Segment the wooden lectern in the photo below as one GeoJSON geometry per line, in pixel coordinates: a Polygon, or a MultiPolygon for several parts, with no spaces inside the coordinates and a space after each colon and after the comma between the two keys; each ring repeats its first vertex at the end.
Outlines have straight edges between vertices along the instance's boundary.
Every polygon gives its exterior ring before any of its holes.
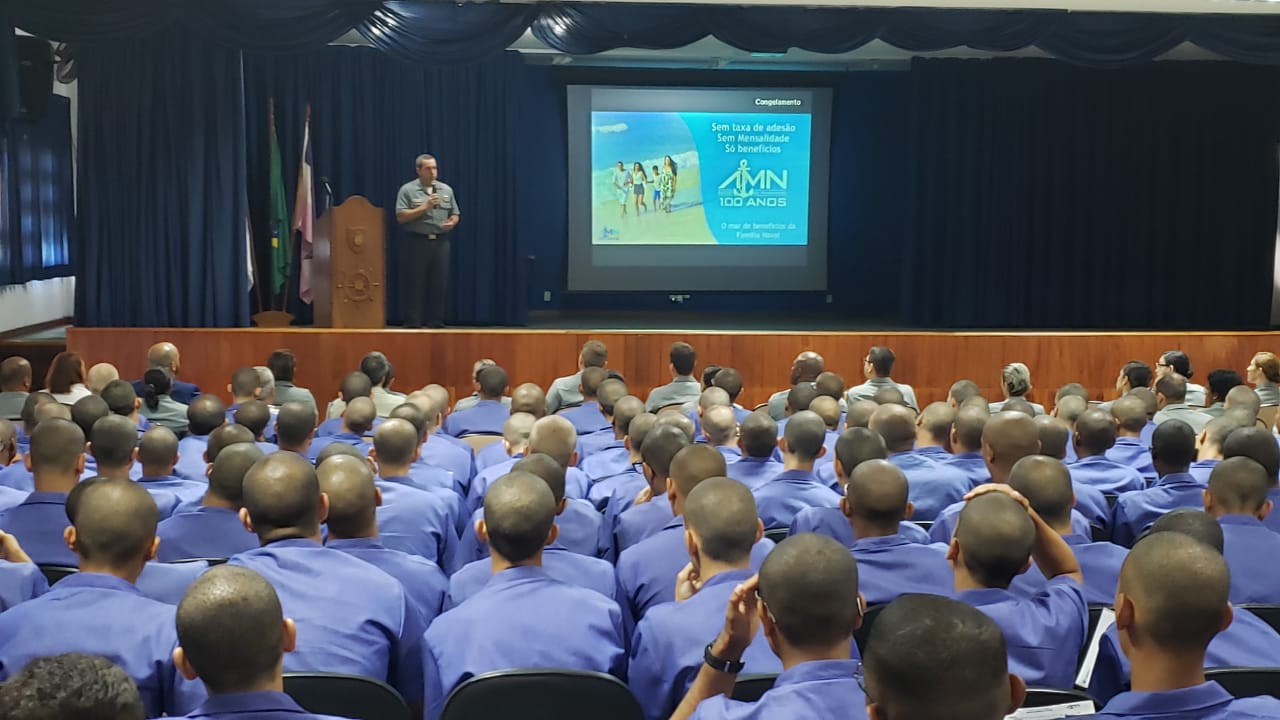
{"type": "Polygon", "coordinates": [[[314,289],[314,321],[316,327],[351,328],[385,328],[386,322],[385,219],[383,209],[373,205],[364,197],[352,196],[340,205],[332,207],[320,216],[314,227],[314,249],[312,261],[312,285],[314,289]]]}

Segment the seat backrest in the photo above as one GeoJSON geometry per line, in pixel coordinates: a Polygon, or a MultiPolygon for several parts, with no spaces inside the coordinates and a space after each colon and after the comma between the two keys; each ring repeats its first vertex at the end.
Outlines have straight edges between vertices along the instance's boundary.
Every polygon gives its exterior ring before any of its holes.
{"type": "Polygon", "coordinates": [[[71,566],[50,565],[42,564],[38,566],[50,586],[54,584],[68,576],[79,572],[78,568],[71,566]]]}
{"type": "Polygon", "coordinates": [[[741,675],[737,678],[732,695],[732,699],[744,702],[754,702],[758,700],[773,687],[779,674],[767,673],[741,675]]]}
{"type": "Polygon", "coordinates": [[[1262,696],[1280,697],[1280,668],[1239,667],[1241,668],[1221,668],[1207,670],[1205,674],[1207,680],[1216,681],[1234,697],[1239,698],[1262,696]]]}
{"type": "Polygon", "coordinates": [[[409,708],[397,691],[382,681],[366,677],[333,673],[285,673],[284,678],[284,689],[298,704],[311,713],[363,720],[413,720],[409,708]]]}
{"type": "Polygon", "coordinates": [[[934,525],[934,521],[920,520],[912,521],[912,523],[916,525],[928,533],[934,525]]]}
{"type": "Polygon", "coordinates": [[[1235,606],[1239,609],[1247,610],[1264,621],[1273,629],[1280,633],[1280,605],[1264,604],[1243,604],[1235,606]]]}
{"type": "Polygon", "coordinates": [[[865,655],[866,646],[871,632],[872,626],[879,613],[887,606],[885,604],[869,606],[864,612],[861,626],[854,632],[854,641],[858,648],[861,655],[865,655]]]}
{"type": "Polygon", "coordinates": [[[1104,499],[1106,500],[1109,509],[1113,509],[1118,499],[1119,495],[1117,494],[1104,494],[1104,499]]]}
{"type": "Polygon", "coordinates": [[[474,452],[478,452],[488,446],[494,443],[502,440],[502,436],[498,435],[466,435],[459,438],[470,445],[474,452]]]}
{"type": "Polygon", "coordinates": [[[674,403],[658,408],[655,412],[656,415],[662,415],[671,412],[681,412],[684,403],[674,403]]]}
{"type": "Polygon", "coordinates": [[[1088,651],[1098,625],[1105,606],[1097,605],[1090,605],[1088,608],[1088,616],[1087,631],[1085,636],[1086,640],[1081,648],[1078,656],[1077,669],[1080,668],[1088,651]]]}
{"type": "Polygon", "coordinates": [[[1091,525],[1090,529],[1091,531],[1091,540],[1095,542],[1105,542],[1109,541],[1109,533],[1107,528],[1096,525],[1091,525]]]}
{"type": "Polygon", "coordinates": [[[788,537],[789,532],[789,528],[773,528],[765,530],[764,535],[766,538],[775,543],[780,543],[788,537]]]}
{"type": "Polygon", "coordinates": [[[1028,688],[1026,698],[1023,703],[1022,708],[1042,708],[1046,710],[1053,708],[1061,713],[1038,713],[1034,716],[1039,720],[1048,720],[1055,718],[1094,714],[1099,708],[1093,698],[1083,691],[1045,688],[1028,688]]]}
{"type": "Polygon", "coordinates": [[[203,562],[206,563],[211,567],[227,563],[229,558],[185,558],[183,559],[170,561],[166,564],[187,564],[203,562]]]}
{"type": "Polygon", "coordinates": [[[609,675],[595,672],[549,669],[522,669],[492,672],[473,677],[454,688],[445,703],[439,720],[474,720],[479,718],[533,720],[643,720],[643,712],[638,702],[624,683],[609,675]]]}

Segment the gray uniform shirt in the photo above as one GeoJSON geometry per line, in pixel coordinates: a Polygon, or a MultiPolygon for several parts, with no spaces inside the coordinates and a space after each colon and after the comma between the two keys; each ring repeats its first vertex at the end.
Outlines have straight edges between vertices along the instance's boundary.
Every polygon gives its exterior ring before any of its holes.
{"type": "Polygon", "coordinates": [[[546,396],[547,409],[548,413],[554,413],[563,407],[583,402],[584,398],[578,389],[581,383],[581,371],[572,375],[555,379],[549,387],[546,396]]]}
{"type": "MultiPolygon", "coordinates": [[[[461,215],[452,187],[438,180],[433,183],[434,191],[440,198],[440,203],[434,208],[427,211],[422,217],[400,226],[406,231],[424,235],[443,234],[442,224],[452,215],[461,215]]],[[[397,193],[396,211],[413,210],[430,196],[429,189],[416,179],[403,185],[397,193]]]]}
{"type": "Polygon", "coordinates": [[[861,385],[855,386],[846,391],[845,400],[848,405],[861,399],[872,400],[876,392],[883,387],[890,386],[896,387],[902,394],[907,405],[914,409],[919,410],[918,404],[913,389],[910,385],[894,382],[891,378],[872,377],[861,385]]]}
{"type": "Polygon", "coordinates": [[[675,377],[671,383],[654,388],[646,401],[646,410],[651,413],[669,405],[678,405],[686,402],[698,400],[701,394],[701,386],[698,380],[690,376],[675,377]]]}
{"type": "Polygon", "coordinates": [[[277,381],[275,391],[275,403],[277,406],[282,405],[287,402],[297,402],[307,406],[314,410],[317,406],[314,396],[308,389],[299,387],[290,382],[285,381],[281,382],[277,381]]]}
{"type": "Polygon", "coordinates": [[[1213,418],[1209,415],[1189,407],[1186,403],[1168,404],[1153,416],[1152,420],[1157,425],[1172,419],[1181,420],[1189,425],[1197,435],[1213,418]]]}
{"type": "Polygon", "coordinates": [[[20,391],[9,391],[5,392],[0,392],[0,418],[12,420],[19,420],[21,416],[21,412],[25,403],[28,393],[20,391]]]}

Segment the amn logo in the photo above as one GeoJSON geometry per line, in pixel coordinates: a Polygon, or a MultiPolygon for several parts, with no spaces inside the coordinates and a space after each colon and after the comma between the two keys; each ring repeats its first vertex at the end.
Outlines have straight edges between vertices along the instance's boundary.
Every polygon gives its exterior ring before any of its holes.
{"type": "Polygon", "coordinates": [[[786,207],[788,180],[788,170],[782,170],[780,174],[772,170],[764,169],[752,170],[747,159],[742,159],[739,164],[719,186],[719,204],[723,207],[786,207]]]}

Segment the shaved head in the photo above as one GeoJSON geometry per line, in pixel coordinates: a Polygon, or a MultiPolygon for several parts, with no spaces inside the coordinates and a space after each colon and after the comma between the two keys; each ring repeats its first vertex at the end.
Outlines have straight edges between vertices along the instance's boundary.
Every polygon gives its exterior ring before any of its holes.
{"type": "Polygon", "coordinates": [[[76,530],[75,551],[82,561],[112,568],[126,568],[136,564],[140,567],[151,550],[159,517],[159,511],[150,493],[139,484],[126,478],[96,478],[79,484],[72,492],[76,497],[74,503],[69,494],[67,504],[69,519],[76,530]]]}
{"type": "Polygon", "coordinates": [[[831,430],[836,430],[839,425],[841,414],[838,401],[828,396],[819,396],[812,401],[809,406],[809,410],[818,415],[822,420],[826,429],[831,430]]]}
{"type": "Polygon", "coordinates": [[[849,404],[846,414],[845,424],[846,428],[867,428],[873,415],[879,406],[875,401],[862,399],[849,404]]]}
{"type": "Polygon", "coordinates": [[[376,406],[369,397],[357,397],[348,403],[343,414],[343,423],[352,434],[363,436],[372,429],[376,416],[376,406]]]}
{"type": "Polygon", "coordinates": [[[729,395],[731,401],[736,401],[742,390],[743,383],[741,374],[735,368],[722,368],[713,379],[712,384],[725,390],[729,395]]]}
{"type": "Polygon", "coordinates": [[[65,473],[74,471],[80,456],[84,453],[85,443],[85,435],[81,429],[71,421],[63,419],[51,419],[39,425],[30,435],[30,444],[29,457],[33,472],[38,474],[44,472],[65,473]]]}
{"type": "Polygon", "coordinates": [[[737,429],[736,417],[732,408],[726,405],[711,408],[704,413],[702,419],[703,431],[709,443],[716,445],[724,445],[731,444],[736,439],[737,429]]]}
{"type": "Polygon", "coordinates": [[[919,422],[930,438],[939,443],[945,443],[949,438],[952,425],[955,419],[956,410],[944,402],[934,402],[925,407],[919,417],[919,422]]]}
{"type": "Polygon", "coordinates": [[[689,442],[693,442],[696,434],[696,429],[692,420],[682,413],[668,411],[658,415],[657,423],[661,425],[675,427],[684,433],[689,442]]]}
{"type": "Polygon", "coordinates": [[[819,396],[816,390],[809,381],[792,386],[787,395],[786,407],[791,413],[795,413],[809,409],[810,403],[819,396]]]}
{"type": "Polygon", "coordinates": [[[55,402],[41,403],[34,409],[34,418],[37,425],[48,420],[57,419],[72,420],[72,415],[70,409],[66,406],[55,402]]]}
{"type": "Polygon", "coordinates": [[[205,452],[205,459],[207,463],[213,463],[223,449],[231,445],[241,443],[254,443],[254,438],[251,432],[246,428],[237,424],[224,424],[210,433],[205,452]]]}
{"type": "Polygon", "coordinates": [[[959,545],[962,563],[974,579],[986,587],[1007,589],[1012,580],[1026,568],[1035,542],[1035,527],[1029,515],[1018,502],[1004,494],[990,493],[968,501],[959,516],[953,540],[959,545]]]}
{"type": "Polygon", "coordinates": [[[610,378],[600,383],[597,395],[597,400],[603,412],[608,416],[612,416],[617,402],[628,395],[627,387],[622,381],[610,378]]]}
{"type": "Polygon", "coordinates": [[[318,418],[318,412],[314,407],[298,402],[286,402],[281,406],[276,419],[276,431],[278,443],[282,446],[293,448],[301,447],[316,429],[318,418]]]}
{"type": "Polygon", "coordinates": [[[76,402],[71,408],[70,414],[72,419],[86,434],[91,432],[94,422],[112,413],[106,403],[101,397],[94,395],[88,395],[76,402]]]}
{"type": "Polygon", "coordinates": [[[489,544],[492,552],[508,562],[517,563],[526,561],[538,554],[546,543],[557,512],[557,504],[550,489],[542,479],[532,474],[512,472],[499,478],[489,489],[484,498],[484,521],[489,544]]]}
{"type": "Polygon", "coordinates": [[[265,455],[261,448],[251,441],[227,446],[219,453],[210,470],[208,477],[209,485],[208,492],[238,507],[243,506],[243,485],[244,477],[251,467],[265,455]]]}
{"type": "Polygon", "coordinates": [[[1140,432],[1145,426],[1148,420],[1145,403],[1139,398],[1130,394],[1122,397],[1114,401],[1111,406],[1111,413],[1120,429],[1132,433],[1140,432]]]}
{"type": "Polygon", "coordinates": [[[835,447],[836,459],[846,477],[857,467],[864,462],[874,459],[885,459],[888,455],[882,436],[866,428],[857,427],[845,430],[837,440],[835,447]]]}
{"type": "Polygon", "coordinates": [[[793,383],[806,382],[812,382],[825,370],[825,362],[822,356],[812,351],[804,351],[797,356],[793,362],[791,378],[793,383]]]}
{"type": "Polygon", "coordinates": [[[746,457],[761,458],[770,457],[777,446],[777,424],[766,412],[756,411],[747,416],[742,422],[739,430],[741,446],[746,457]]]}
{"type": "Polygon", "coordinates": [[[1023,414],[1029,417],[1034,417],[1036,413],[1034,406],[1028,401],[1021,397],[1014,397],[1006,400],[1002,407],[1002,412],[1014,412],[1023,414]]]}
{"type": "Polygon", "coordinates": [[[532,415],[536,419],[546,415],[546,398],[543,389],[535,383],[523,383],[515,388],[511,394],[511,413],[522,412],[532,415]]]}
{"type": "Polygon", "coordinates": [[[1009,412],[999,412],[989,418],[984,427],[982,437],[982,452],[993,477],[1007,477],[1014,464],[1025,456],[1040,453],[1039,431],[1031,417],[1023,413],[1009,412]]]}
{"type": "Polygon", "coordinates": [[[226,410],[222,400],[215,395],[203,394],[193,399],[188,406],[187,413],[190,434],[198,436],[206,436],[226,422],[226,410]]]}
{"type": "Polygon", "coordinates": [[[655,481],[669,477],[672,463],[676,455],[683,449],[691,444],[687,436],[677,428],[656,423],[654,428],[647,434],[641,447],[641,454],[644,464],[653,472],[655,481]]]}
{"type": "Polygon", "coordinates": [[[784,439],[787,451],[803,462],[809,462],[815,460],[822,451],[825,438],[825,431],[826,427],[822,420],[815,412],[805,410],[792,415],[784,429],[784,439]]]}
{"type": "Polygon", "coordinates": [[[1130,390],[1126,395],[1131,395],[1142,401],[1146,410],[1149,420],[1158,409],[1158,405],[1154,391],[1147,387],[1138,387],[1130,390]]]}
{"type": "Polygon", "coordinates": [[[713,387],[703,390],[699,398],[699,406],[701,410],[705,411],[711,408],[719,406],[731,406],[731,402],[728,394],[723,388],[713,387]]]}
{"type": "Polygon", "coordinates": [[[1044,455],[1032,455],[1019,460],[1012,469],[1008,484],[1026,498],[1034,510],[1048,523],[1056,528],[1070,524],[1072,509],[1075,503],[1074,492],[1069,470],[1059,459],[1044,455]]]}
{"type": "Polygon", "coordinates": [[[860,464],[853,470],[845,489],[849,510],[852,516],[860,518],[877,527],[896,529],[905,516],[908,499],[908,481],[901,469],[885,460],[871,459],[860,464]]]}
{"type": "Polygon", "coordinates": [[[1257,514],[1267,500],[1270,479],[1262,465],[1246,457],[1234,457],[1222,461],[1212,469],[1208,484],[1208,490],[1212,497],[1214,508],[1224,514],[1247,515],[1252,516],[1257,514]]]}
{"type": "Polygon", "coordinates": [[[138,459],[142,464],[144,468],[170,466],[176,463],[178,454],[178,438],[172,431],[165,427],[155,426],[143,433],[138,443],[138,459]]]}
{"type": "MultiPolygon", "coordinates": [[[[106,384],[101,392],[102,399],[106,402],[112,413],[124,416],[130,416],[137,408],[137,395],[133,387],[128,381],[116,380],[106,384]]],[[[207,396],[198,396],[197,401],[201,398],[207,396]]]]}
{"type": "Polygon", "coordinates": [[[179,644],[186,659],[194,668],[211,695],[250,691],[261,686],[272,678],[284,652],[284,615],[276,591],[262,576],[246,568],[230,565],[221,565],[204,572],[189,587],[177,609],[176,624],[179,644]]]}
{"type": "Polygon", "coordinates": [[[1071,435],[1070,428],[1067,423],[1060,418],[1046,415],[1042,415],[1033,418],[1038,431],[1041,449],[1041,454],[1060,460],[1065,459],[1067,446],[1071,435]]]}
{"type": "Polygon", "coordinates": [[[879,406],[871,418],[869,428],[883,436],[888,452],[893,453],[911,450],[914,445],[915,437],[915,414],[911,409],[899,404],[887,404],[879,406]]]}
{"type": "Polygon", "coordinates": [[[1255,426],[1233,429],[1222,444],[1222,453],[1224,458],[1247,457],[1262,466],[1267,475],[1270,487],[1276,487],[1280,482],[1280,449],[1271,432],[1255,426]]]}
{"type": "Polygon", "coordinates": [[[1180,532],[1154,532],[1142,538],[1132,549],[1123,563],[1117,593],[1133,605],[1132,626],[1121,633],[1122,648],[1128,645],[1128,634],[1137,635],[1166,651],[1177,653],[1202,653],[1228,620],[1229,571],[1221,552],[1180,532]]]}
{"type": "Polygon", "coordinates": [[[1251,418],[1256,419],[1261,409],[1261,401],[1255,390],[1246,385],[1238,385],[1227,392],[1224,403],[1224,409],[1232,411],[1240,411],[1248,414],[1251,418]]]}
{"type": "Polygon", "coordinates": [[[905,397],[899,388],[892,386],[884,386],[877,390],[872,399],[879,405],[894,404],[901,405],[905,405],[905,397]]]}
{"type": "Polygon", "coordinates": [[[670,478],[674,484],[677,495],[686,499],[689,494],[699,483],[708,478],[725,476],[727,471],[725,458],[719,451],[705,444],[695,444],[683,448],[673,458],[670,468],[670,478]]]}
{"type": "Polygon", "coordinates": [[[270,422],[271,417],[269,405],[260,400],[251,400],[243,403],[237,408],[234,414],[234,422],[249,429],[256,439],[262,438],[267,426],[270,422]]]}
{"type": "Polygon", "coordinates": [[[320,491],[329,497],[329,512],[326,522],[331,537],[341,539],[376,536],[376,508],[378,504],[378,494],[373,474],[367,463],[353,457],[338,455],[324,460],[316,469],[320,491]]]}
{"type": "Polygon", "coordinates": [[[353,445],[341,442],[334,442],[324,446],[324,447],[317,455],[315,462],[316,467],[322,464],[330,458],[340,456],[351,457],[359,460],[362,462],[366,462],[366,456],[358,449],[353,445]]]}
{"type": "Polygon", "coordinates": [[[615,433],[615,437],[624,436],[628,434],[631,423],[634,419],[645,413],[645,406],[643,400],[629,395],[618,400],[614,407],[613,420],[613,426],[615,433]]]}
{"type": "MultiPolygon", "coordinates": [[[[343,401],[349,403],[353,400],[359,397],[369,397],[372,390],[372,383],[367,375],[362,372],[356,371],[345,375],[340,386],[340,393],[343,401]]],[[[256,371],[255,373],[255,383],[256,381],[256,371]]]]}
{"type": "Polygon", "coordinates": [[[727,564],[745,564],[749,561],[751,550],[760,537],[761,527],[754,498],[750,490],[740,482],[723,477],[711,477],[697,484],[686,497],[684,508],[685,527],[695,536],[700,553],[708,559],[727,564]]]}
{"type": "MultiPolygon", "coordinates": [[[[86,377],[86,385],[93,393],[100,393],[107,384],[120,378],[118,369],[114,365],[107,363],[97,363],[88,370],[86,377]]],[[[5,373],[3,363],[0,363],[0,386],[5,386],[3,382],[5,373]]],[[[28,379],[30,371],[28,364],[28,379]]]]}
{"type": "Polygon", "coordinates": [[[1117,434],[1117,428],[1114,418],[1110,412],[1095,408],[1084,412],[1076,421],[1074,437],[1077,448],[1081,457],[1101,455],[1107,450],[1114,446],[1117,434]]]}
{"type": "Polygon", "coordinates": [[[375,431],[373,444],[378,460],[392,466],[403,466],[412,463],[414,454],[418,450],[420,438],[416,430],[408,421],[400,419],[387,419],[375,431]]]}
{"type": "Polygon", "coordinates": [[[134,458],[134,451],[137,447],[138,437],[136,427],[126,418],[116,415],[110,415],[95,422],[89,438],[89,451],[98,463],[100,471],[104,466],[115,468],[131,464],[134,458]]]}
{"type": "Polygon", "coordinates": [[[607,372],[601,367],[585,367],[582,371],[581,375],[580,386],[582,390],[582,394],[585,399],[594,399],[597,393],[599,384],[607,378],[607,372]]]}
{"type": "Polygon", "coordinates": [[[962,405],[971,398],[976,397],[980,397],[981,391],[979,387],[974,381],[967,379],[962,379],[953,383],[949,390],[948,397],[958,407],[962,405]]]}
{"type": "Polygon", "coordinates": [[[503,439],[510,447],[518,449],[527,447],[532,429],[536,419],[532,414],[521,412],[513,412],[503,424],[503,439]]]}
{"type": "Polygon", "coordinates": [[[845,388],[845,381],[841,376],[833,372],[825,371],[818,375],[814,382],[815,388],[820,396],[824,396],[829,397],[838,401],[842,398],[845,388]]]}
{"type": "Polygon", "coordinates": [[[511,473],[529,473],[542,479],[551,491],[554,499],[558,505],[564,498],[566,485],[566,468],[549,455],[541,453],[533,453],[515,462],[511,469],[511,473]]]}
{"type": "Polygon", "coordinates": [[[32,368],[28,360],[19,356],[11,356],[0,362],[0,390],[7,391],[22,391],[29,388],[32,376],[32,368]]]}
{"type": "Polygon", "coordinates": [[[880,613],[870,635],[863,661],[868,697],[874,697],[879,717],[939,720],[988,720],[1005,716],[1012,698],[1004,632],[988,615],[966,603],[935,595],[910,594],[899,597],[880,613]]]}
{"type": "Polygon", "coordinates": [[[831,538],[811,533],[803,533],[786,538],[769,553],[759,571],[759,597],[773,619],[780,635],[792,646],[802,649],[825,649],[849,640],[860,623],[862,613],[858,593],[858,567],[849,550],[831,538]]]}
{"type": "Polygon", "coordinates": [[[576,430],[570,421],[562,417],[553,415],[539,419],[532,427],[529,444],[530,452],[547,454],[563,467],[568,467],[576,450],[577,438],[576,430]]]}
{"type": "Polygon", "coordinates": [[[1074,424],[1077,420],[1089,407],[1086,399],[1075,395],[1068,395],[1059,399],[1056,404],[1056,416],[1069,424],[1074,424]]]}
{"type": "Polygon", "coordinates": [[[274,453],[264,457],[252,466],[245,476],[243,483],[243,501],[256,533],[264,543],[280,532],[299,533],[309,536],[319,533],[319,526],[324,520],[321,514],[322,499],[315,468],[303,458],[293,453],[274,453]]]}
{"type": "Polygon", "coordinates": [[[160,342],[153,345],[148,349],[147,356],[147,361],[150,368],[158,368],[175,369],[174,366],[179,362],[179,352],[177,347],[173,344],[169,342],[160,342]]]}

